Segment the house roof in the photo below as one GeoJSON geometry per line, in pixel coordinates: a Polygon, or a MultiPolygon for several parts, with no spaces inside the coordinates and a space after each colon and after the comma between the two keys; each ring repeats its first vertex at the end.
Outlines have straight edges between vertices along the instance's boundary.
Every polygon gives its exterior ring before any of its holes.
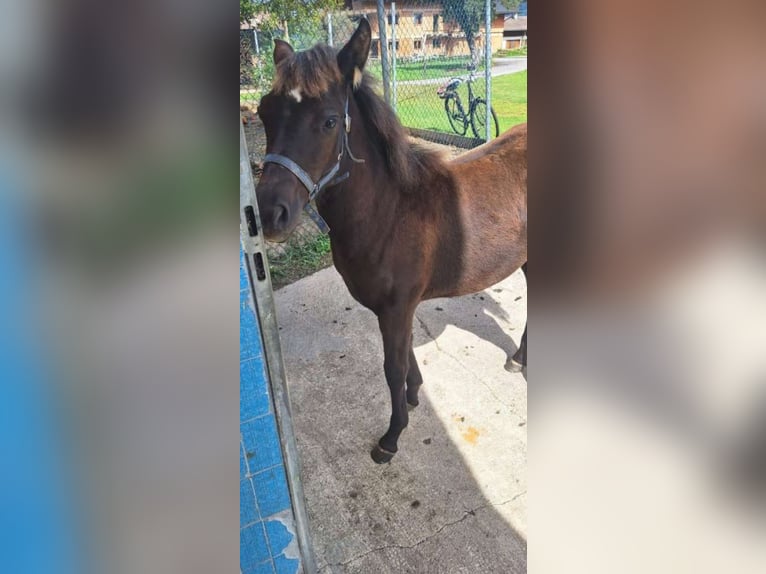
{"type": "Polygon", "coordinates": [[[527,17],[520,17],[518,18],[509,18],[505,19],[504,24],[504,31],[527,31],[527,17]]]}

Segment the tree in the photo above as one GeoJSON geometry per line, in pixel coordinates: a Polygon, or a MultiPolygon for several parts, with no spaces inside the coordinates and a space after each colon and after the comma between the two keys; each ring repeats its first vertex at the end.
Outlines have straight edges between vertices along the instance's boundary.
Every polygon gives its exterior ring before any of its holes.
{"type": "Polygon", "coordinates": [[[342,0],[240,0],[240,22],[249,21],[257,17],[259,21],[259,26],[266,30],[281,29],[284,40],[289,41],[289,21],[294,24],[312,22],[321,23],[324,14],[329,11],[338,9],[342,7],[342,0]]]}
{"type": "Polygon", "coordinates": [[[254,18],[255,12],[255,3],[251,0],[240,0],[240,23],[248,22],[254,18]]]}
{"type": "Polygon", "coordinates": [[[273,61],[271,55],[271,40],[276,37],[289,41],[297,39],[296,49],[303,49],[327,37],[323,31],[323,21],[326,13],[339,8],[342,4],[342,0],[240,0],[240,23],[254,23],[257,29],[248,33],[240,32],[240,84],[263,89],[269,87],[273,70],[273,61]],[[257,53],[254,45],[255,33],[261,42],[257,53]]]}
{"type": "Polygon", "coordinates": [[[480,29],[484,22],[485,18],[485,0],[442,0],[444,21],[455,23],[463,30],[470,53],[472,64],[478,63],[478,55],[476,49],[476,38],[480,29]]]}
{"type": "MultiPolygon", "coordinates": [[[[479,58],[476,48],[476,38],[485,21],[485,0],[442,0],[443,12],[445,22],[454,22],[463,30],[473,63],[477,65],[479,58]]],[[[511,10],[516,9],[521,0],[501,0],[501,4],[511,10]]],[[[490,0],[490,8],[494,17],[495,7],[495,0],[490,0]]]]}

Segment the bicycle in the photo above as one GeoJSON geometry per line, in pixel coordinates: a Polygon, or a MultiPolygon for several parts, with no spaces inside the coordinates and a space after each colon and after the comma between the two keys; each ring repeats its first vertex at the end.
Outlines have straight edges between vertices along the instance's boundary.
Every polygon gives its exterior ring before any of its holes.
{"type": "MultiPolygon", "coordinates": [[[[453,77],[437,90],[438,97],[444,100],[444,107],[450,124],[454,132],[462,136],[466,134],[469,122],[473,133],[476,138],[485,139],[486,135],[485,129],[487,104],[485,99],[474,96],[472,85],[476,78],[475,71],[475,66],[470,65],[466,68],[469,72],[468,78],[453,77]],[[465,81],[467,85],[469,98],[467,115],[457,90],[457,88],[465,81]]],[[[499,125],[495,110],[490,108],[494,129],[494,137],[499,136],[499,125]]]]}

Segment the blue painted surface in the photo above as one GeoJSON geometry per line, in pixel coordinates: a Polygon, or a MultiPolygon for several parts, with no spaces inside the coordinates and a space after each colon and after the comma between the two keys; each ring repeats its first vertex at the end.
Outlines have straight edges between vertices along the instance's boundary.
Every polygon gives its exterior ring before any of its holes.
{"type": "Polygon", "coordinates": [[[35,256],[29,249],[34,243],[26,225],[31,219],[30,214],[21,213],[22,203],[18,189],[11,188],[6,177],[7,172],[0,167],[0,572],[33,574],[55,572],[66,574],[82,571],[79,536],[75,521],[77,503],[72,486],[72,469],[59,426],[56,392],[62,390],[52,382],[41,328],[41,317],[35,315],[34,290],[39,279],[35,256]]]}
{"type": "Polygon", "coordinates": [[[254,474],[282,463],[278,434],[273,414],[268,413],[264,415],[244,423],[240,425],[242,441],[244,447],[247,466],[250,473],[254,474]]]}
{"type": "Polygon", "coordinates": [[[259,324],[253,305],[244,259],[241,252],[240,262],[240,567],[242,574],[294,574],[299,570],[298,547],[295,537],[294,520],[274,412],[270,394],[259,324]]]}

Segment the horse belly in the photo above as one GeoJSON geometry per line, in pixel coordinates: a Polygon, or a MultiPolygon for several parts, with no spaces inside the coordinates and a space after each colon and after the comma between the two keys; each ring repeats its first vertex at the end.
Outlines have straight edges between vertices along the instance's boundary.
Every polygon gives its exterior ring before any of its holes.
{"type": "Polygon", "coordinates": [[[460,278],[457,290],[461,295],[480,291],[503,280],[523,265],[527,259],[526,210],[512,205],[504,210],[474,210],[468,213],[464,212],[460,278]]]}
{"type": "Polygon", "coordinates": [[[497,260],[484,262],[485,264],[475,264],[470,266],[466,271],[458,287],[458,295],[463,295],[478,292],[498,283],[506,278],[521,267],[526,262],[526,253],[521,253],[518,251],[511,251],[502,258],[497,260]]]}
{"type": "Polygon", "coordinates": [[[527,214],[525,129],[520,128],[509,131],[490,147],[485,148],[485,153],[465,156],[470,161],[460,161],[453,165],[458,183],[458,209],[452,221],[452,234],[458,278],[454,291],[460,295],[480,291],[504,279],[527,261],[527,214]]]}

